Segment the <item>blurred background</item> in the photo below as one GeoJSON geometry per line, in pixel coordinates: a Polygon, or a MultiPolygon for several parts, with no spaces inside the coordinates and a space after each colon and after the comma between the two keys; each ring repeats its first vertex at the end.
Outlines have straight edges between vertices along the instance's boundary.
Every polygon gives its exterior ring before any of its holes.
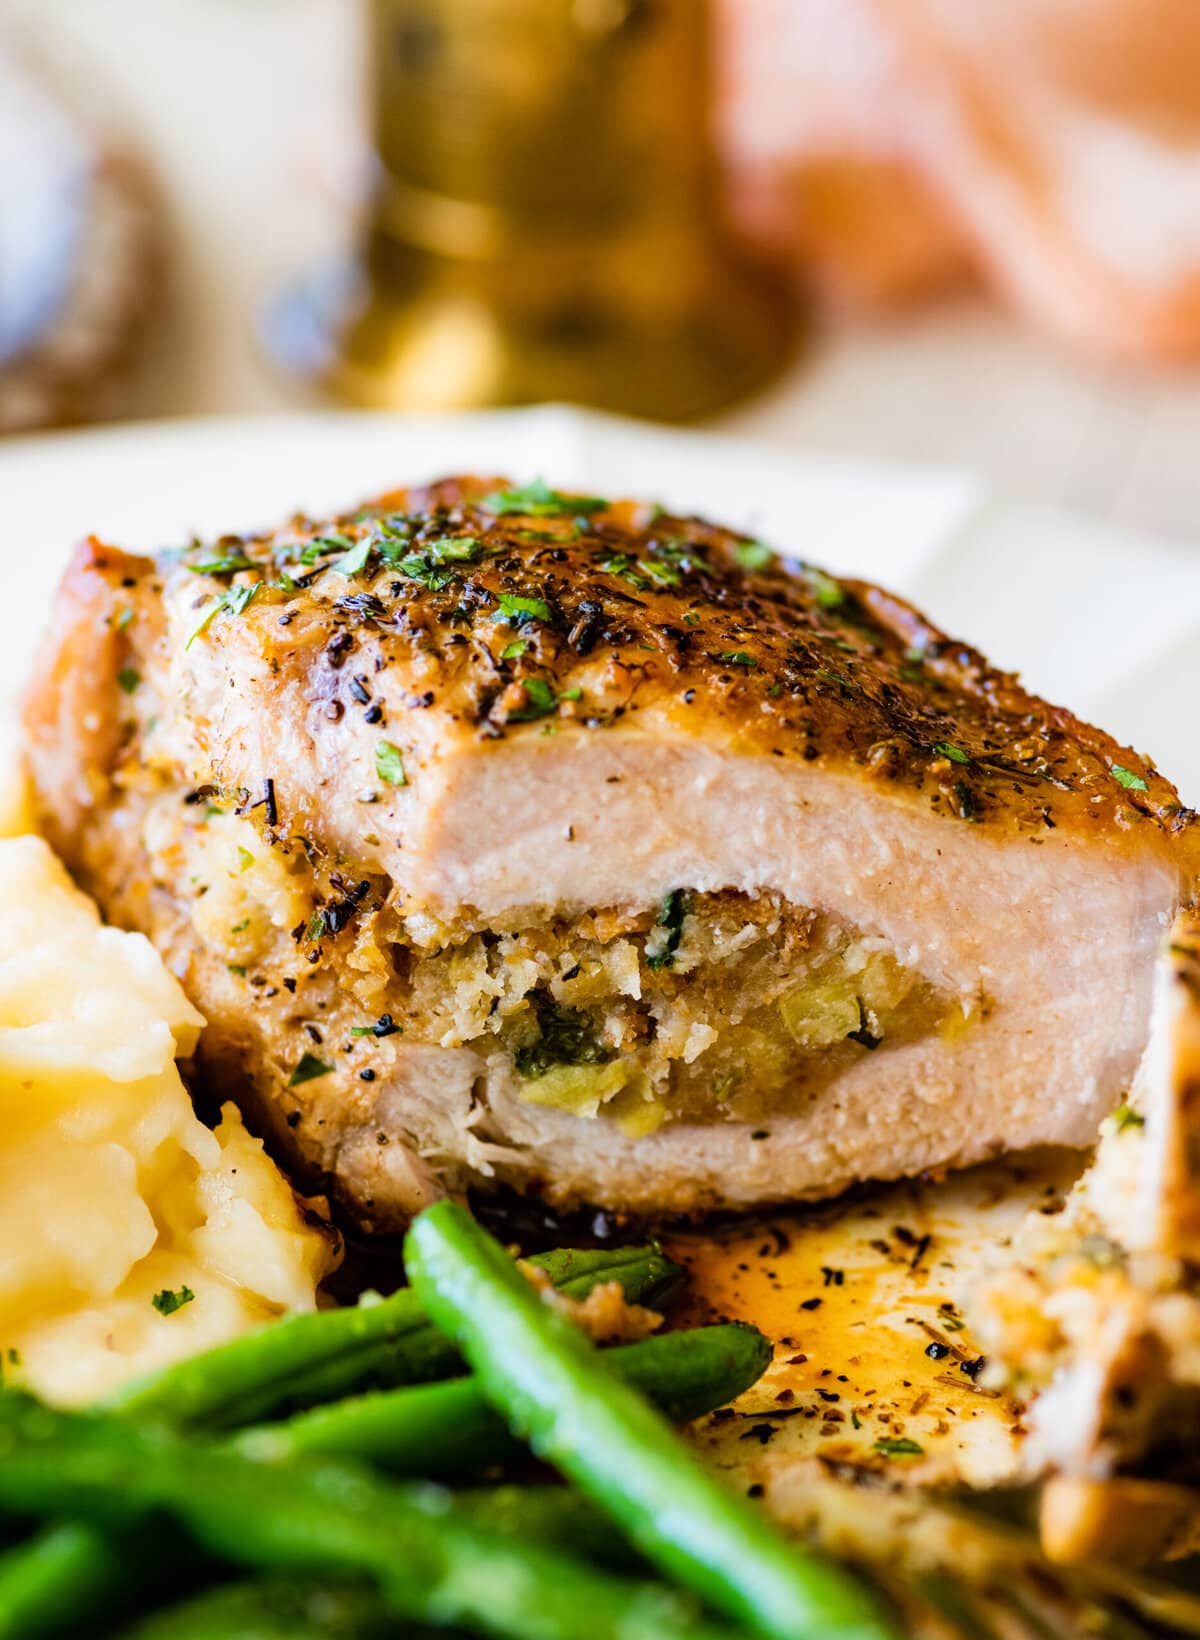
{"type": "Polygon", "coordinates": [[[0,432],[104,419],[359,404],[422,410],[561,399],[659,419],[717,425],[797,447],[972,466],[1010,487],[1184,540],[1200,535],[1200,7],[1195,0],[506,0],[0,0],[0,432]]]}

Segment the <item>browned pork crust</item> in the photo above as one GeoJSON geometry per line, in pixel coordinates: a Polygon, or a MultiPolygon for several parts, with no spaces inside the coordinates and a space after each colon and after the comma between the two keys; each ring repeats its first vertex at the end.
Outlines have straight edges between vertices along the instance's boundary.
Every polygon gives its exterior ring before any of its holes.
{"type": "MultiPolygon", "coordinates": [[[[826,573],[723,528],[653,507],[464,477],[391,494],[329,522],[296,517],[282,528],[144,560],[89,540],[70,567],[25,708],[30,762],[45,830],[111,917],[152,934],[211,1019],[207,1060],[224,1084],[246,1077],[261,1116],[370,1215],[386,1219],[445,1180],[509,1179],[565,1199],[677,1208],[738,1204],[839,1188],[852,1179],[977,1158],[1022,1139],[1085,1143],[1144,1042],[1149,950],[1193,878],[1197,833],[1171,785],[1139,754],[1034,695],[888,592],[826,573]],[[886,1047],[857,1019],[847,1076],[804,1096],[771,1133],[725,1109],[726,1132],[684,1120],[644,1137],[532,1103],[496,1040],[408,1019],[407,1032],[383,1028],[362,1071],[365,997],[390,1010],[420,955],[558,920],[613,949],[630,930],[644,971],[660,901],[676,889],[791,907],[867,938],[935,988],[928,1038],[886,1047]],[[229,950],[214,942],[212,875],[195,857],[207,809],[253,826],[248,853],[277,868],[259,903],[278,919],[248,957],[232,918],[229,950]],[[970,1029],[942,1034],[950,1006],[970,1029]]],[[[679,1050],[703,1072],[703,1040],[679,1050]]]]}

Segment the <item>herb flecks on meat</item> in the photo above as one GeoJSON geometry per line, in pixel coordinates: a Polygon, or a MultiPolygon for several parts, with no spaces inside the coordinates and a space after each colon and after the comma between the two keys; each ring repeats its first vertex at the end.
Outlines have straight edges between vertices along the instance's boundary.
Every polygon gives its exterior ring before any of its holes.
{"type": "MultiPolygon", "coordinates": [[[[1012,821],[1032,836],[1054,828],[1060,808],[1083,794],[1096,805],[1095,819],[1176,829],[1187,815],[1153,769],[1101,736],[1081,748],[1074,718],[1024,693],[1015,677],[991,668],[977,652],[937,631],[898,597],[807,563],[803,538],[771,544],[656,508],[556,490],[540,478],[526,484],[464,479],[395,494],[328,523],[297,517],[277,533],[192,544],[181,556],[187,571],[211,583],[186,642],[217,641],[233,621],[319,622],[339,656],[366,630],[379,665],[421,663],[435,692],[484,737],[555,732],[562,720],[590,733],[639,714],[668,714],[684,725],[698,699],[750,750],[866,769],[873,779],[904,788],[951,821],[1012,821]]],[[[385,709],[373,702],[367,722],[380,723],[385,709]]],[[[403,737],[388,738],[405,768],[403,737]]]]}

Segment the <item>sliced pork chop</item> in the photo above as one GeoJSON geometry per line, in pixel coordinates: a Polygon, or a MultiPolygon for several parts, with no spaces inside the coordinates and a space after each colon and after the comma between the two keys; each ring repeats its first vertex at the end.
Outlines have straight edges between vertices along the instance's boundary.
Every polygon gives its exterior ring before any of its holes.
{"type": "Polygon", "coordinates": [[[760,543],[645,505],[458,479],[391,495],[331,524],[296,518],[274,534],[227,538],[152,562],[88,541],[69,570],[26,708],[30,764],[45,829],[113,920],[151,933],[208,1017],[202,1068],[373,1224],[392,1225],[435,1190],[503,1180],[563,1203],[676,1212],[833,1194],[854,1181],[955,1165],[1042,1142],[1086,1145],[1126,1085],[1146,1039],[1154,949],[1192,879],[1196,835],[1170,784],[1134,753],[1033,696],[887,592],[776,558],[760,543]]]}
{"type": "Polygon", "coordinates": [[[1174,924],[1160,960],[1148,1047],[1127,1101],[1106,1120],[1094,1162],[1054,1214],[1040,1209],[1023,1225],[1004,1263],[979,1290],[972,1318],[994,1358],[993,1374],[1030,1399],[1024,1459],[1028,1474],[1047,1480],[1042,1502],[1042,1539],[1054,1558],[1073,1561],[1091,1557],[1141,1562],[1193,1553],[1200,1549],[1200,1158],[1196,1141],[1200,1078],[1200,922],[1185,913],[1174,924]]]}

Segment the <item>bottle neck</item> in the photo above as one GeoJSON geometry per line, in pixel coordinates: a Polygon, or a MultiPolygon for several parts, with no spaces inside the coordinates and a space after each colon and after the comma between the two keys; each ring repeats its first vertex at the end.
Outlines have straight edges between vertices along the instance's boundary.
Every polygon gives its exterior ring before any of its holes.
{"type": "Polygon", "coordinates": [[[649,222],[682,224],[709,212],[714,188],[708,126],[710,95],[708,0],[437,0],[372,0],[375,131],[381,171],[377,229],[436,254],[472,260],[539,252],[633,233],[649,222]]]}

